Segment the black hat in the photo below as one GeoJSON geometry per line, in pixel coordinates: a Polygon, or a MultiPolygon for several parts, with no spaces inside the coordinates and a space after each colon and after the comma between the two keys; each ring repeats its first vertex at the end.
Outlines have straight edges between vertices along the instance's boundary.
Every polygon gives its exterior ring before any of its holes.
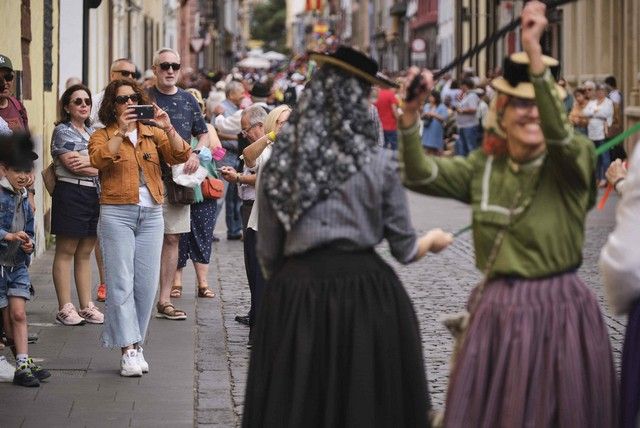
{"type": "Polygon", "coordinates": [[[25,171],[32,171],[34,164],[34,160],[38,159],[38,155],[34,151],[34,144],[28,134],[24,133],[17,133],[7,136],[0,136],[0,162],[2,162],[8,167],[16,170],[25,171]]]}
{"type": "MultiPolygon", "coordinates": [[[[529,65],[530,63],[528,55],[524,52],[517,52],[504,59],[503,70],[503,76],[498,77],[491,81],[491,84],[497,91],[520,98],[529,99],[535,99],[534,89],[529,77],[529,65]]],[[[549,69],[554,78],[557,80],[559,75],[559,63],[555,58],[542,55],[543,62],[549,69]]],[[[561,98],[565,98],[567,92],[557,84],[556,88],[561,98]]]]}
{"type": "Polygon", "coordinates": [[[398,87],[398,85],[389,78],[378,71],[379,69],[377,62],[360,52],[350,47],[344,46],[339,46],[335,52],[330,54],[326,53],[311,52],[309,57],[320,64],[327,63],[342,69],[371,84],[387,88],[392,87],[398,87]]]}
{"type": "Polygon", "coordinates": [[[250,95],[255,98],[268,98],[270,95],[270,90],[269,86],[265,84],[260,82],[256,82],[253,86],[250,92],[250,95]]]}

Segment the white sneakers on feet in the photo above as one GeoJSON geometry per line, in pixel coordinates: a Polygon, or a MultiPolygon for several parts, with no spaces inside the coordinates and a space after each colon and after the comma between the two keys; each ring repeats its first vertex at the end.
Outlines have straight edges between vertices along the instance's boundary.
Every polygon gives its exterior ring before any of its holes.
{"type": "Polygon", "coordinates": [[[14,375],[16,369],[14,365],[8,362],[4,356],[0,356],[0,382],[12,382],[14,375]]]}
{"type": "Polygon", "coordinates": [[[73,326],[85,324],[85,319],[80,316],[72,303],[66,303],[62,308],[56,315],[56,320],[60,323],[67,326],[73,326]]]}
{"type": "Polygon", "coordinates": [[[121,368],[120,372],[121,376],[128,377],[138,377],[142,376],[142,370],[138,361],[138,357],[136,349],[129,349],[122,355],[121,362],[121,368]]]}
{"type": "Polygon", "coordinates": [[[142,373],[148,373],[149,371],[149,365],[147,361],[145,359],[143,353],[143,348],[139,346],[138,345],[137,351],[137,355],[138,363],[142,371],[142,373]]]}
{"type": "Polygon", "coordinates": [[[83,309],[77,314],[81,317],[88,323],[95,324],[104,324],[104,314],[100,312],[98,308],[92,303],[94,302],[89,302],[88,306],[84,309],[83,309]]]}

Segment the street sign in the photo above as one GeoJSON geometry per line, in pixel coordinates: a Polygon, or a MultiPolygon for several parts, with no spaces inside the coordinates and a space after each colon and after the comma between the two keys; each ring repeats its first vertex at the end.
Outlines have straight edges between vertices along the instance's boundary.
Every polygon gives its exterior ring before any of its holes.
{"type": "Polygon", "coordinates": [[[427,58],[427,56],[426,52],[412,52],[411,55],[411,59],[412,63],[421,62],[426,62],[427,58]]]}
{"type": "Polygon", "coordinates": [[[417,53],[424,52],[426,49],[426,42],[423,40],[425,39],[417,38],[412,41],[411,46],[412,52],[417,53]]]}

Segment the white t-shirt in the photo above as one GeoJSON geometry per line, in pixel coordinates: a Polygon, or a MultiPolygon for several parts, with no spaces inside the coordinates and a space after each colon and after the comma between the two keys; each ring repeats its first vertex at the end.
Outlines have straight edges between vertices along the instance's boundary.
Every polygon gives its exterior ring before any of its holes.
{"type": "Polygon", "coordinates": [[[261,168],[267,161],[270,157],[272,153],[272,146],[271,144],[267,146],[256,160],[255,170],[257,175],[255,186],[256,192],[255,200],[251,211],[247,226],[247,228],[251,228],[252,230],[257,231],[258,229],[258,213],[259,185],[261,168]]]}
{"type": "Polygon", "coordinates": [[[604,140],[606,138],[605,127],[605,122],[609,127],[612,124],[614,111],[613,102],[607,98],[604,99],[600,104],[597,99],[591,100],[585,107],[583,111],[583,115],[590,117],[587,128],[588,138],[594,141],[604,140]]]}
{"type": "MultiPolygon", "coordinates": [[[[146,185],[140,185],[139,188],[139,201],[137,205],[144,207],[153,207],[157,205],[146,185]]],[[[138,134],[136,128],[135,130],[131,131],[126,134],[129,139],[134,146],[134,148],[137,144],[137,140],[138,134]]]]}
{"type": "Polygon", "coordinates": [[[101,106],[102,102],[104,98],[104,90],[96,94],[92,98],[92,104],[90,117],[92,126],[96,129],[103,128],[105,127],[99,119],[98,116],[98,112],[101,106]]]}

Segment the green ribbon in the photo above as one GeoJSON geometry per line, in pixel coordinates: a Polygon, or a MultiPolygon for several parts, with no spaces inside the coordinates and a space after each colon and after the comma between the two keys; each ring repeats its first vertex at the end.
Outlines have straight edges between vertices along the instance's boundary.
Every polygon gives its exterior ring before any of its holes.
{"type": "MultiPolygon", "coordinates": [[[[628,137],[634,134],[640,130],[640,122],[628,129],[622,133],[617,135],[596,149],[595,151],[598,156],[621,143],[628,137]]],[[[472,228],[472,225],[468,225],[454,232],[453,236],[456,237],[466,232],[472,228]]]]}
{"type": "Polygon", "coordinates": [[[596,149],[596,154],[599,155],[619,144],[625,139],[635,133],[640,131],[640,122],[628,129],[622,133],[614,137],[601,146],[596,149]]]}

